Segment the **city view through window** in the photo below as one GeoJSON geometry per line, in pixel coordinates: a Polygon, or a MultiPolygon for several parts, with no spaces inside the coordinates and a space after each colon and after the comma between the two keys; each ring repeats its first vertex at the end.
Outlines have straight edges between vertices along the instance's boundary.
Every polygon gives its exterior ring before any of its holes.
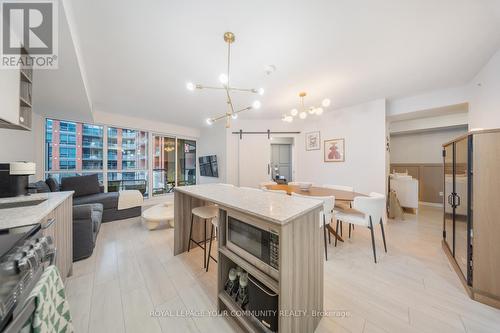
{"type": "Polygon", "coordinates": [[[175,186],[179,186],[196,184],[196,141],[156,135],[152,135],[152,170],[149,170],[149,160],[150,156],[148,147],[149,133],[144,131],[66,121],[47,119],[45,131],[45,163],[46,177],[54,177],[60,182],[62,178],[76,175],[97,174],[101,184],[106,187],[108,192],[133,189],[138,190],[146,197],[151,193],[155,195],[171,192],[175,186]],[[148,183],[152,178],[152,184],[148,183]]]}

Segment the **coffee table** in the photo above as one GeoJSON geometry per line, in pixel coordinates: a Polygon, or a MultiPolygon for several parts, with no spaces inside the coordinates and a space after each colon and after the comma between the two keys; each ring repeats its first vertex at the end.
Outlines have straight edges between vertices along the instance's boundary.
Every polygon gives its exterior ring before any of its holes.
{"type": "Polygon", "coordinates": [[[170,226],[173,227],[174,215],[174,208],[173,204],[159,204],[149,208],[142,212],[142,218],[144,223],[149,230],[153,230],[158,228],[161,223],[164,222],[170,221],[170,226]]]}

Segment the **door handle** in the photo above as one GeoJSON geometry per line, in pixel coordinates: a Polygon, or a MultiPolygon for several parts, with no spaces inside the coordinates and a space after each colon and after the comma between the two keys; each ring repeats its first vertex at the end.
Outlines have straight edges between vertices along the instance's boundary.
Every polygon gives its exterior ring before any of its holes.
{"type": "Polygon", "coordinates": [[[451,206],[453,206],[452,199],[452,195],[451,193],[448,197],[448,204],[451,206]]]}
{"type": "Polygon", "coordinates": [[[460,206],[461,202],[461,200],[460,195],[459,197],[456,193],[455,195],[458,200],[457,204],[456,205],[456,206],[460,206]]]}
{"type": "Polygon", "coordinates": [[[270,173],[270,165],[268,162],[267,167],[268,176],[270,173]]]}

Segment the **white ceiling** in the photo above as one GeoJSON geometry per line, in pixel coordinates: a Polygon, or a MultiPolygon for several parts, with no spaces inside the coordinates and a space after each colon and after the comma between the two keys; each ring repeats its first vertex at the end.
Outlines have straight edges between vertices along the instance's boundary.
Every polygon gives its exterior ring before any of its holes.
{"type": "MultiPolygon", "coordinates": [[[[211,1],[179,0],[175,1],[153,0],[146,1],[116,0],[66,0],[74,15],[74,31],[77,35],[92,104],[95,110],[141,117],[195,127],[203,126],[206,117],[226,111],[223,93],[209,91],[187,92],[185,82],[218,84],[217,76],[225,70],[226,48],[221,35],[227,30],[236,33],[236,41],[232,50],[232,84],[243,87],[264,87],[267,93],[261,98],[262,110],[246,112],[242,117],[277,118],[298,104],[297,94],[303,90],[308,92],[307,104],[317,104],[326,96],[332,100],[332,108],[351,105],[383,97],[396,97],[464,84],[482,67],[500,45],[500,1],[490,0],[335,0],[237,1],[231,0],[211,1]],[[264,66],[274,64],[278,70],[268,77],[264,72],[264,66]]],[[[236,105],[248,106],[255,97],[241,94],[236,97],[236,105]]]]}

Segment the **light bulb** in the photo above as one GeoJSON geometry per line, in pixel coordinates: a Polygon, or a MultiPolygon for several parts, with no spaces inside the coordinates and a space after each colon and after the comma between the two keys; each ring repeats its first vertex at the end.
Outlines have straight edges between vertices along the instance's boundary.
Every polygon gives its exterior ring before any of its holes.
{"type": "Polygon", "coordinates": [[[297,109],[296,109],[292,109],[290,112],[291,116],[295,117],[296,115],[297,117],[298,111],[297,109]]]}
{"type": "Polygon", "coordinates": [[[257,90],[258,94],[262,96],[265,92],[266,91],[262,88],[260,88],[257,90]]]}
{"type": "Polygon", "coordinates": [[[186,85],[187,90],[192,91],[195,89],[195,85],[191,82],[188,82],[186,85]]]}
{"type": "Polygon", "coordinates": [[[252,108],[256,109],[260,109],[261,105],[261,102],[257,100],[252,103],[252,108]]]}
{"type": "Polygon", "coordinates": [[[316,115],[322,115],[324,111],[322,107],[318,107],[316,110],[316,115]]]}
{"type": "Polygon", "coordinates": [[[309,108],[308,112],[309,114],[313,114],[316,113],[316,108],[313,106],[309,108]]]}
{"type": "Polygon", "coordinates": [[[219,75],[219,80],[221,83],[225,85],[226,84],[227,84],[229,79],[227,75],[223,73],[219,75]]]}
{"type": "Polygon", "coordinates": [[[233,120],[234,118],[234,120],[238,118],[238,114],[237,113],[233,113],[231,116],[233,120]]]}
{"type": "Polygon", "coordinates": [[[304,112],[300,112],[299,117],[301,119],[306,119],[307,115],[307,113],[303,111],[304,112]]]}
{"type": "Polygon", "coordinates": [[[322,106],[325,107],[329,107],[331,103],[330,99],[326,98],[322,101],[322,106]]]}
{"type": "Polygon", "coordinates": [[[208,125],[212,125],[213,124],[213,120],[211,118],[207,118],[206,121],[206,122],[208,125]]]}

